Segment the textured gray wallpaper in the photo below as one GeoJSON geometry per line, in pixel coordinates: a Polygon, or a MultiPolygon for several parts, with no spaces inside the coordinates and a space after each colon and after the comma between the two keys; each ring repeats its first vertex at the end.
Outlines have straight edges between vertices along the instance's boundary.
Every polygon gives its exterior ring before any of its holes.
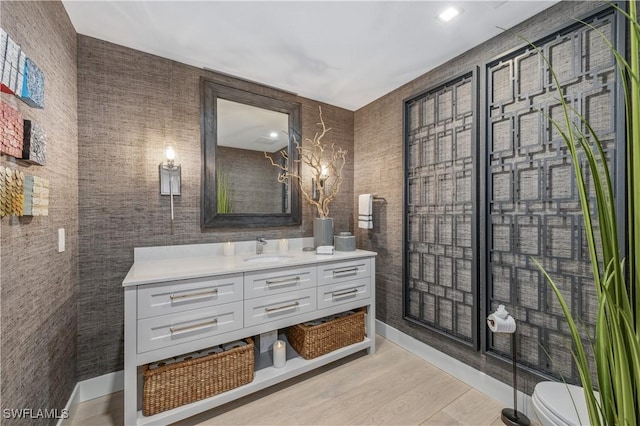
{"type": "MultiPolygon", "coordinates": [[[[387,201],[374,204],[374,227],[372,231],[358,230],[356,235],[359,248],[365,248],[378,251],[376,281],[377,318],[382,321],[506,383],[511,381],[511,371],[504,362],[446,338],[439,334],[404,320],[402,312],[402,262],[403,170],[403,100],[444,82],[454,76],[468,71],[475,66],[481,67],[488,61],[524,44],[515,34],[534,40],[573,22],[572,18],[580,17],[601,6],[601,2],[562,2],[506,32],[459,56],[355,112],[354,134],[356,171],[354,179],[354,194],[373,192],[387,201]]],[[[519,380],[519,387],[530,394],[538,378],[524,372],[519,380]]],[[[481,292],[479,303],[483,307],[486,302],[481,292]]]]}
{"type": "MultiPolygon", "coordinates": [[[[199,78],[204,76],[222,83],[299,102],[302,106],[303,137],[312,137],[317,130],[319,103],[233,78],[224,76],[88,37],[78,35],[78,100],[80,227],[79,346],[78,373],[81,380],[123,369],[123,291],[120,284],[133,262],[133,247],[214,242],[254,239],[259,234],[271,238],[312,236],[313,210],[303,202],[303,224],[299,227],[256,229],[224,229],[204,232],[200,230],[201,156],[199,78]],[[177,143],[178,161],[182,166],[182,195],[175,198],[175,222],[170,224],[169,198],[159,196],[158,167],[162,159],[163,144],[167,140],[177,143]]],[[[353,152],[353,112],[322,104],[324,120],[334,130],[324,139],[353,152]]],[[[350,154],[345,170],[345,181],[331,211],[337,231],[353,230],[353,155],[350,154]]],[[[310,186],[310,176],[304,181],[310,186]]]]}
{"type": "MultiPolygon", "coordinates": [[[[0,276],[1,340],[1,408],[63,409],[76,383],[78,252],[78,171],[77,148],[77,75],[76,35],[62,4],[58,2],[17,2],[1,1],[0,25],[38,65],[45,75],[45,109],[34,109],[12,96],[2,94],[2,100],[19,109],[24,117],[36,121],[45,129],[48,138],[47,165],[26,167],[5,156],[0,157],[0,164],[19,169],[25,173],[49,179],[50,183],[49,217],[6,217],[1,220],[0,276]],[[58,227],[66,229],[66,252],[56,252],[58,227]]],[[[46,421],[2,419],[2,424],[46,424],[46,421]]]]}

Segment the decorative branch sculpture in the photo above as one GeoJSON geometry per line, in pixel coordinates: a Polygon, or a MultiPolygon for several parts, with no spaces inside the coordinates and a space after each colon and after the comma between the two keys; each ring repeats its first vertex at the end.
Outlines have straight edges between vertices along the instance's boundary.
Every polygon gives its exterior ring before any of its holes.
{"type": "Polygon", "coordinates": [[[327,128],[323,120],[321,107],[319,107],[320,123],[317,124],[322,127],[322,131],[315,134],[313,139],[305,138],[303,144],[294,139],[295,148],[298,153],[298,159],[291,160],[286,149],[279,151],[279,155],[284,159],[283,165],[275,162],[270,154],[264,153],[265,157],[270,160],[271,164],[281,170],[277,181],[286,184],[294,179],[298,181],[300,189],[306,201],[317,209],[320,218],[328,217],[330,204],[338,193],[343,179],[341,174],[346,161],[347,151],[339,147],[335,147],[335,142],[329,146],[322,143],[322,139],[332,128],[327,128]],[[311,194],[302,183],[301,171],[297,174],[290,166],[290,161],[301,162],[309,167],[313,176],[311,194]]]}

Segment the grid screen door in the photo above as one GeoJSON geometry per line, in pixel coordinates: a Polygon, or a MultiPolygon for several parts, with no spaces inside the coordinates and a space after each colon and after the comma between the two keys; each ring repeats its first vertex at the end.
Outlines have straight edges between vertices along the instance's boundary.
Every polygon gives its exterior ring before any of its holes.
{"type": "MultiPolygon", "coordinates": [[[[558,302],[550,287],[532,260],[537,258],[551,274],[573,312],[580,319],[586,339],[593,332],[597,307],[581,209],[571,160],[563,139],[551,121],[556,121],[566,131],[559,97],[561,92],[567,103],[587,119],[601,140],[615,181],[624,178],[616,173],[618,135],[616,111],[625,111],[616,102],[617,74],[614,56],[601,35],[616,43],[616,14],[607,11],[589,19],[590,26],[574,25],[536,44],[548,60],[549,65],[534,48],[524,48],[486,65],[487,145],[487,236],[488,242],[487,291],[488,311],[494,310],[498,304],[504,304],[518,322],[519,345],[517,355],[520,363],[547,374],[575,381],[578,373],[573,369],[567,325],[558,302]],[[560,81],[560,93],[553,80],[550,65],[560,81]]],[[[505,355],[511,353],[508,336],[487,334],[487,351],[505,355]]],[[[588,182],[589,194],[593,203],[593,185],[588,182]]],[[[583,157],[581,168],[588,175],[588,168],[583,157]]]]}
{"type": "MultiPolygon", "coordinates": [[[[484,64],[479,96],[483,109],[476,108],[476,70],[405,100],[404,317],[478,349],[501,357],[510,356],[510,338],[506,335],[488,333],[483,316],[503,303],[518,322],[518,363],[541,373],[575,382],[577,378],[570,352],[570,337],[564,316],[552,290],[531,259],[538,259],[558,284],[575,317],[579,318],[585,340],[593,335],[597,306],[580,204],[571,160],[559,131],[553,125],[554,120],[564,128],[560,95],[574,109],[587,119],[602,143],[617,194],[624,194],[624,146],[624,107],[615,60],[607,42],[624,52],[624,20],[609,7],[584,20],[588,25],[574,23],[536,43],[539,51],[527,45],[484,64]],[[552,78],[552,69],[559,79],[559,89],[552,78]],[[482,134],[476,132],[476,125],[482,124],[482,134]]],[[[594,211],[593,183],[588,176],[587,186],[594,211]]],[[[624,196],[617,196],[618,210],[624,212],[624,196]]],[[[581,156],[582,171],[589,176],[586,160],[581,156]]],[[[580,126],[575,114],[571,119],[580,126]]]]}
{"type": "Polygon", "coordinates": [[[477,345],[477,285],[475,237],[477,168],[476,163],[476,72],[470,72],[405,102],[405,201],[405,317],[472,345],[477,345]]]}

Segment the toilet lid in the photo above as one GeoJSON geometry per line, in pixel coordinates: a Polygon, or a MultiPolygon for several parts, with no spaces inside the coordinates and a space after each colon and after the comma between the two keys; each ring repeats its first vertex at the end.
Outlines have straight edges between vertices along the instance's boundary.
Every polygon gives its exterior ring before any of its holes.
{"type": "MultiPolygon", "coordinates": [[[[556,382],[541,382],[536,385],[534,392],[539,402],[543,405],[545,409],[552,413],[567,424],[576,425],[584,425],[590,423],[584,393],[582,387],[556,382]]],[[[596,391],[596,399],[598,395],[596,391]]]]}

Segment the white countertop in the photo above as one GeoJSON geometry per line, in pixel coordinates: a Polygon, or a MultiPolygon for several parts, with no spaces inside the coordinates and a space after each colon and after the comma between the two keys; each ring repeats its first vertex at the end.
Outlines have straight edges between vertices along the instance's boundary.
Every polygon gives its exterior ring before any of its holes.
{"type": "Polygon", "coordinates": [[[360,250],[345,252],[336,251],[333,255],[318,255],[315,251],[305,252],[300,248],[293,248],[287,252],[267,251],[260,255],[245,252],[232,256],[193,253],[187,256],[179,255],[174,258],[163,256],[157,259],[138,259],[143,256],[136,255],[136,260],[123,281],[123,286],[128,286],[203,277],[245,272],[265,270],[275,268],[305,265],[375,256],[375,252],[360,250]],[[249,261],[246,259],[263,258],[269,258],[277,255],[280,259],[264,262],[249,261]]]}

